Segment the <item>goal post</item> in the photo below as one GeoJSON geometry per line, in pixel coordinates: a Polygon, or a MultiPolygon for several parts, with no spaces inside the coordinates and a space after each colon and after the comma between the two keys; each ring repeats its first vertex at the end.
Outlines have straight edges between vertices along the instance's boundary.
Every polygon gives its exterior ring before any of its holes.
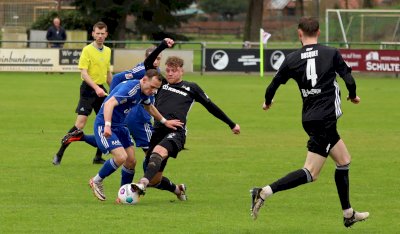
{"type": "Polygon", "coordinates": [[[325,33],[326,43],[340,42],[345,44],[346,48],[349,48],[349,44],[354,43],[360,43],[369,42],[373,43],[390,42],[394,42],[399,41],[400,33],[400,10],[384,10],[362,9],[326,9],[325,20],[325,33]]]}

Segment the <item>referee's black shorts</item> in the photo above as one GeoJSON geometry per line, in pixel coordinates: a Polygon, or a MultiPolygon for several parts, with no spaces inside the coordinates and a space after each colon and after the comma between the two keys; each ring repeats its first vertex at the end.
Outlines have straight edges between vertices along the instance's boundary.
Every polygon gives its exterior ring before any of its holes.
{"type": "Polygon", "coordinates": [[[302,123],[304,129],[310,137],[308,142],[307,147],[310,152],[316,153],[322,156],[327,157],[332,147],[334,147],[336,143],[341,139],[337,131],[337,120],[321,121],[317,121],[307,121],[302,123]]]}
{"type": "MultiPolygon", "coordinates": [[[[88,85],[85,81],[83,81],[80,87],[80,98],[75,112],[79,115],[83,115],[88,116],[91,114],[92,110],[94,110],[96,114],[97,114],[100,109],[103,102],[106,97],[98,97],[94,89],[88,85]]],[[[108,91],[101,85],[98,86],[101,88],[106,92],[108,91]]]]}

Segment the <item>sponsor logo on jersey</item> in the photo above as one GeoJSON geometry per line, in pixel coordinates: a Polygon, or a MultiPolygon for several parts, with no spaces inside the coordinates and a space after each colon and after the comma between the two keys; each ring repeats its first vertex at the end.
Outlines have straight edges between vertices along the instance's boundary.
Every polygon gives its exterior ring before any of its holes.
{"type": "Polygon", "coordinates": [[[213,67],[217,70],[222,70],[226,68],[229,62],[229,58],[227,53],[225,51],[221,50],[218,50],[214,52],[211,57],[211,63],[213,67]]]}
{"type": "Polygon", "coordinates": [[[167,85],[163,85],[162,88],[163,90],[167,90],[172,92],[175,93],[179,94],[183,96],[187,96],[187,93],[183,91],[170,87],[168,86],[170,85],[165,84],[167,85]]]}
{"type": "Polygon", "coordinates": [[[182,88],[188,91],[190,91],[190,87],[188,87],[184,85],[183,84],[182,88]]]}
{"type": "Polygon", "coordinates": [[[132,79],[133,77],[134,76],[130,73],[126,73],[128,74],[125,74],[125,79],[132,79]]]}
{"type": "Polygon", "coordinates": [[[167,138],[170,139],[174,138],[176,134],[175,133],[171,133],[169,134],[168,134],[167,138]]]}
{"type": "Polygon", "coordinates": [[[110,143],[113,145],[121,145],[121,144],[119,140],[115,140],[110,143]]]}
{"type": "Polygon", "coordinates": [[[301,89],[301,94],[302,92],[303,97],[308,97],[309,95],[313,95],[321,93],[321,89],[301,89]]]}

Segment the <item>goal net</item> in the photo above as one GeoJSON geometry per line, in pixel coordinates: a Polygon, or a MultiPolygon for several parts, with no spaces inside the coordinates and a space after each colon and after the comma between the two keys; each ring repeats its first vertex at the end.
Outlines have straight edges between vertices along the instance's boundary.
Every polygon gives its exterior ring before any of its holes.
{"type": "Polygon", "coordinates": [[[344,43],[348,48],[350,43],[377,43],[381,44],[386,42],[390,42],[387,44],[397,44],[400,40],[400,10],[378,10],[362,9],[354,10],[346,9],[326,9],[325,29],[326,43],[344,43]]]}

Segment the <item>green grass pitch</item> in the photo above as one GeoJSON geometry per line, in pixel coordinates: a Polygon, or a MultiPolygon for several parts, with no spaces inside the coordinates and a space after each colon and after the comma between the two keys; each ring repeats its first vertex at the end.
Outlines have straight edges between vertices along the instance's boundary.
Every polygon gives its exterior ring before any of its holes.
{"type": "MultiPolygon", "coordinates": [[[[106,202],[99,202],[93,195],[87,184],[90,177],[96,174],[100,166],[91,164],[95,149],[81,142],[72,144],[65,153],[61,166],[55,167],[50,163],[60,144],[60,139],[73,124],[76,117],[74,111],[78,100],[80,80],[78,74],[11,73],[1,72],[0,77],[1,84],[0,121],[0,233],[237,233],[350,233],[399,233],[400,202],[399,195],[400,142],[399,79],[387,77],[355,74],[361,103],[357,106],[345,101],[347,91],[342,80],[338,79],[341,87],[343,116],[339,121],[339,132],[347,145],[352,157],[350,174],[351,190],[351,203],[357,210],[370,212],[370,220],[355,224],[350,231],[343,226],[341,209],[334,181],[334,163],[328,160],[317,182],[274,195],[261,210],[257,221],[253,221],[249,215],[250,201],[249,189],[254,186],[263,186],[286,174],[303,166],[305,158],[307,137],[301,126],[301,98],[293,79],[277,91],[273,108],[265,113],[261,107],[266,86],[271,78],[271,73],[260,79],[256,74],[205,75],[187,74],[185,79],[197,82],[214,102],[218,105],[235,121],[240,124],[242,133],[238,136],[232,134],[227,126],[212,116],[199,104],[195,104],[189,115],[187,149],[180,154],[177,160],[170,160],[165,173],[173,182],[187,184],[189,201],[183,202],[177,201],[175,196],[167,192],[150,189],[136,206],[126,206],[114,204],[119,184],[120,170],[105,181],[106,202]]],[[[141,165],[144,156],[141,150],[136,150],[138,160],[135,181],[144,174],[141,165]]],[[[92,132],[94,119],[92,115],[84,132],[92,132]]]]}

